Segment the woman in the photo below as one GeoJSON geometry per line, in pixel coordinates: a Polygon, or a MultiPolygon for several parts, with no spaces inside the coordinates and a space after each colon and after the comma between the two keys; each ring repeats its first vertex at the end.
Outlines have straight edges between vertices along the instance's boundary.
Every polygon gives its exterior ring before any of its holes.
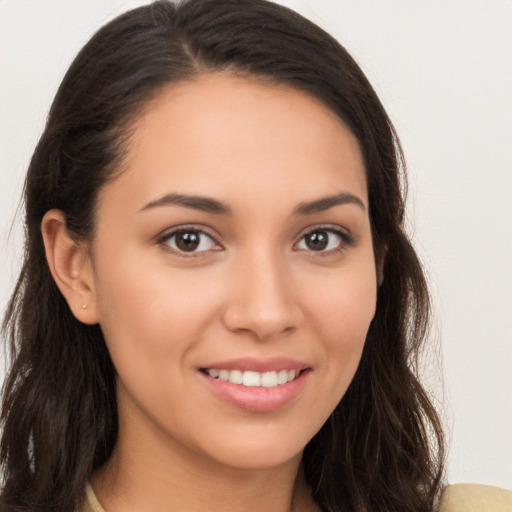
{"type": "Polygon", "coordinates": [[[403,229],[402,159],[395,131],[369,83],[345,50],[327,34],[290,10],[259,0],[198,0],[176,6],[163,0],[127,13],[101,29],[79,54],[61,84],[28,172],[25,190],[27,242],[24,266],[5,319],[14,360],[4,390],[1,458],[5,473],[1,510],[80,510],[101,505],[104,510],[315,510],[436,510],[442,488],[443,444],[438,417],[411,369],[428,325],[428,296],[421,267],[403,229]]]}

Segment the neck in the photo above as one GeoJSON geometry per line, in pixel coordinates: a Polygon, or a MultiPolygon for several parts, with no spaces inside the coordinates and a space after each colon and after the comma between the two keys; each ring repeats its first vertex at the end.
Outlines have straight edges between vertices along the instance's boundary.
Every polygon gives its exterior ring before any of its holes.
{"type": "Polygon", "coordinates": [[[171,510],[206,511],[212,510],[258,512],[295,512],[314,509],[299,466],[295,460],[278,468],[255,470],[240,470],[218,466],[213,472],[206,468],[199,468],[190,463],[182,465],[163,468],[159,465],[153,465],[149,459],[139,459],[137,465],[133,464],[132,457],[125,457],[117,452],[103,468],[92,474],[91,482],[99,500],[107,512],[130,511],[144,510],[148,512],[167,512],[171,510]]]}
{"type": "Polygon", "coordinates": [[[120,433],[115,451],[105,466],[93,473],[90,481],[99,500],[106,512],[129,512],[141,510],[149,512],[167,512],[171,510],[184,510],[198,512],[213,510],[255,512],[298,512],[316,510],[303,477],[300,464],[301,453],[280,465],[268,468],[236,468],[212,460],[202,454],[191,450],[160,432],[153,431],[148,435],[143,435],[142,430],[124,429],[120,418],[120,433]]]}

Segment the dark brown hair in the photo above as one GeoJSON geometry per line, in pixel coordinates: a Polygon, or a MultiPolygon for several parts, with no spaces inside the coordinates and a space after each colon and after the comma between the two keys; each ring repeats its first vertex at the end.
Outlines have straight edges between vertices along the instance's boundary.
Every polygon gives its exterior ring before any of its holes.
{"type": "Polygon", "coordinates": [[[358,139],[366,166],[372,231],[377,261],[385,257],[383,282],[378,292],[376,313],[369,330],[359,368],[343,400],[304,450],[303,467],[314,498],[324,511],[433,511],[439,494],[443,467],[443,442],[438,417],[413,370],[428,327],[429,298],[421,266],[404,230],[404,165],[395,131],[371,85],[345,49],[324,31],[291,10],[263,0],[189,0],[178,5],[162,0],[124,14],[102,28],[79,53],[66,75],[53,102],[45,128],[30,163],[25,185],[26,241],[23,267],[3,324],[10,345],[11,367],[4,385],[0,457],[4,478],[0,502],[1,511],[73,511],[82,497],[90,472],[104,464],[111,454],[117,439],[116,376],[100,327],[78,323],[54,283],[46,262],[40,226],[43,215],[53,207],[65,213],[68,231],[79,241],[93,237],[95,204],[99,190],[114,174],[130,140],[130,127],[142,108],[167,84],[195,79],[200,73],[226,71],[288,85],[320,99],[342,119],[358,139]]]}

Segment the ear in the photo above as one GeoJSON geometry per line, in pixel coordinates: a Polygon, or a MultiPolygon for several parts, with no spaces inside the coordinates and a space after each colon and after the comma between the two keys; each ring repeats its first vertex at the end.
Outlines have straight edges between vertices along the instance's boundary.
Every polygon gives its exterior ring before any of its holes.
{"type": "Polygon", "coordinates": [[[94,289],[93,273],[87,245],[76,241],[70,236],[66,226],[66,220],[64,214],[59,210],[49,210],[43,218],[41,227],[47,260],[53,279],[67,302],[73,314],[80,322],[91,325],[98,323],[98,317],[96,295],[94,289]]]}

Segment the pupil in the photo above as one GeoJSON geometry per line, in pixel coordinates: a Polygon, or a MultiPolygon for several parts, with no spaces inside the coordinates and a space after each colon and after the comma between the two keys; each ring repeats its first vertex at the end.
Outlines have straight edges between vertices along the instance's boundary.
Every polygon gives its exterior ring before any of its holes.
{"type": "Polygon", "coordinates": [[[200,239],[199,234],[194,232],[183,232],[185,233],[180,233],[176,235],[176,244],[179,249],[185,251],[192,251],[196,249],[199,245],[200,239]]]}
{"type": "Polygon", "coordinates": [[[306,235],[306,244],[308,248],[314,251],[318,251],[322,250],[326,248],[328,244],[328,233],[324,231],[318,231],[313,233],[306,235]]]}

